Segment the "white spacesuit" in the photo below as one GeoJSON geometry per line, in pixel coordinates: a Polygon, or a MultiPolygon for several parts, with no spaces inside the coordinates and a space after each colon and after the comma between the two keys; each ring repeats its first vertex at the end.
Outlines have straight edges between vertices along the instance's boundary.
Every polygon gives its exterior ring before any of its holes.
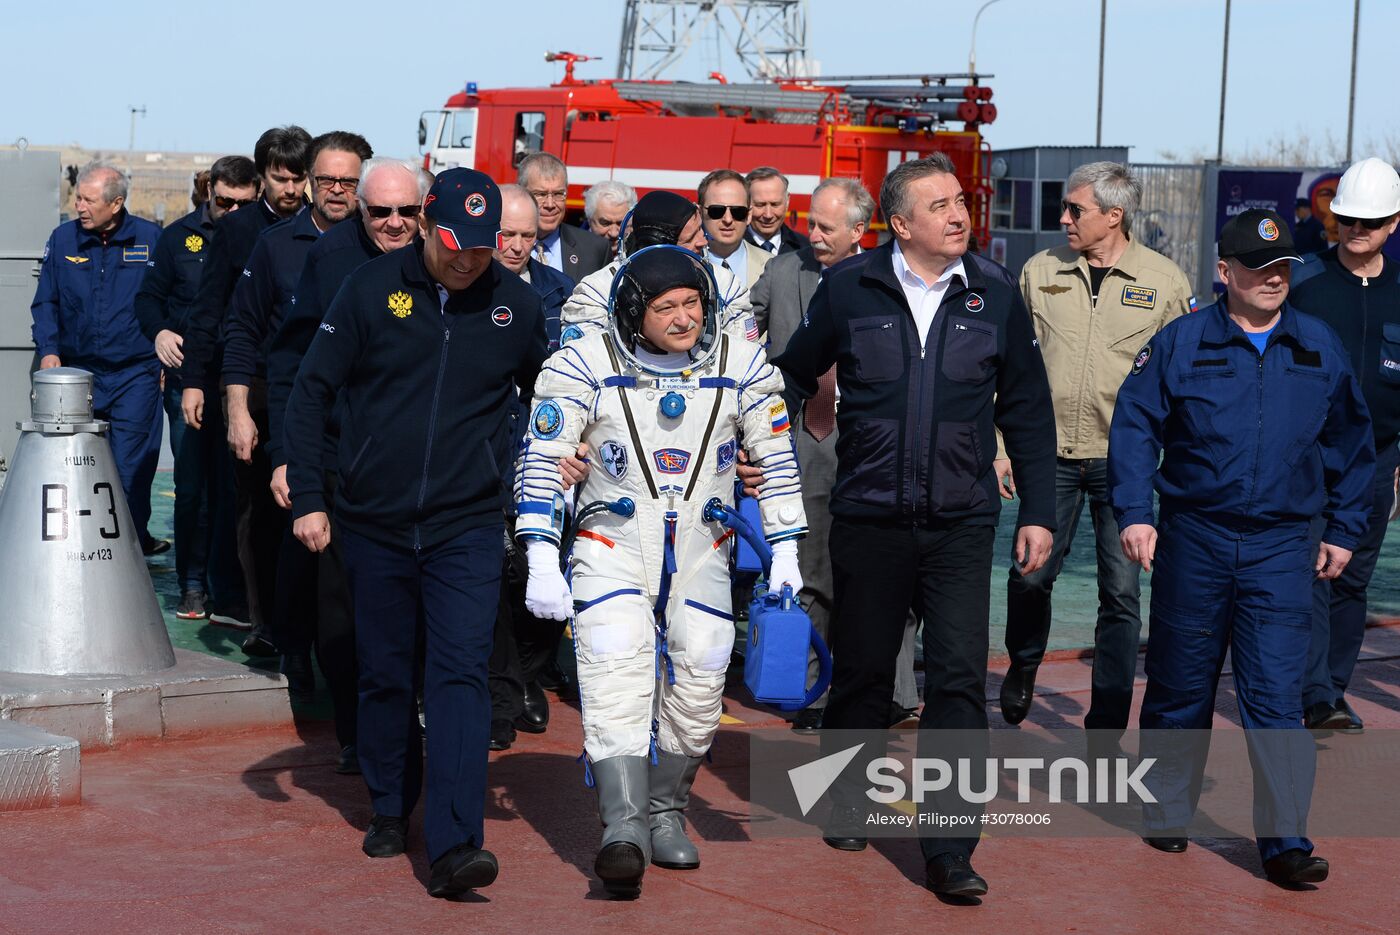
{"type": "Polygon", "coordinates": [[[595,870],[614,894],[635,896],[646,861],[680,869],[698,866],[698,852],[685,836],[681,817],[695,773],[718,728],[723,687],[734,639],[728,559],[733,537],[723,525],[703,518],[707,501],[732,504],[737,455],[741,446],[766,475],[759,501],[764,536],[773,545],[772,589],[786,582],[800,588],[795,542],[806,533],[806,522],[781,377],[757,344],[720,331],[716,321],[713,278],[702,258],[676,247],[657,246],[640,251],[623,264],[609,329],[574,339],[549,358],[536,383],[532,413],[517,469],[517,537],[526,545],[530,566],[527,605],[539,616],[578,612],[573,626],[585,742],[606,832],[595,870]],[[641,318],[653,315],[661,298],[691,287],[704,294],[704,333],[688,353],[662,353],[639,337],[641,318]],[[557,548],[563,535],[564,497],[557,462],[586,441],[594,462],[579,491],[580,521],[572,552],[572,595],[560,574],[557,548]],[[609,512],[589,504],[614,504],[609,512]]]}

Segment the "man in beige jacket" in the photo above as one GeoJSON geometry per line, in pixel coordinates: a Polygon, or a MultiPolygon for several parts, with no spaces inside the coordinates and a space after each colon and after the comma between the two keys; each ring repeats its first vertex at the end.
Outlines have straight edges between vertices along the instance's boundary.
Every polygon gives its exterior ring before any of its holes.
{"type": "MultiPolygon", "coordinates": [[[[1031,313],[1051,386],[1057,433],[1057,526],[1050,558],[1040,570],[1023,576],[1014,564],[1008,580],[1006,642],[1011,662],[1000,696],[1004,719],[1018,724],[1029,712],[1037,669],[1046,650],[1051,622],[1051,591],[1073,540],[1087,495],[1096,541],[1099,595],[1090,707],[1085,728],[1121,731],[1127,727],[1141,629],[1138,569],[1123,556],[1108,496],[1106,466],[1109,427],[1118,390],[1138,350],[1169,321],[1191,309],[1194,299],[1185,276],[1173,262],[1130,238],[1131,223],[1141,198],[1142,185],[1124,165],[1098,161],[1077,168],[1067,181],[1060,220],[1066,232],[1068,244],[1036,254],[1023,268],[1020,283],[1025,302],[1031,313]]],[[[1015,491],[1008,461],[997,462],[1007,498],[1015,491]]]]}

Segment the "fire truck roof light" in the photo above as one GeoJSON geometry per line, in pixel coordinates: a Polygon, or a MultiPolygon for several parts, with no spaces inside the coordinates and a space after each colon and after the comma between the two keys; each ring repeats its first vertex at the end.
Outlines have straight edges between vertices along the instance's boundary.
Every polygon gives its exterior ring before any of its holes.
{"type": "Polygon", "coordinates": [[[477,95],[478,91],[478,86],[476,82],[472,81],[467,81],[465,88],[465,93],[468,95],[477,95]]]}

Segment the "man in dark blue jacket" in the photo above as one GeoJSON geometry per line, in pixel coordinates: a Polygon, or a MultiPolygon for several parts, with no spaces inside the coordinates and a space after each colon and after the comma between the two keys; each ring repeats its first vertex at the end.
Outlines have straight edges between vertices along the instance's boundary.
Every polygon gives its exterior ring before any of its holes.
{"type": "MultiPolygon", "coordinates": [[[[269,435],[265,447],[273,468],[271,489],[279,507],[290,510],[285,451],[282,444],[286,405],[297,371],[332,300],[351,273],[370,260],[410,244],[418,236],[420,203],[428,191],[423,171],[411,163],[390,159],[369,159],[361,166],[358,193],[359,215],[333,227],[309,248],[288,314],[272,339],[267,365],[269,435]]],[[[352,608],[338,539],[316,558],[294,539],[288,544],[297,563],[287,584],[302,598],[315,598],[315,608],[291,621],[278,637],[287,644],[278,647],[295,659],[306,659],[312,645],[331,693],[336,731],[341,750],[337,773],[359,773],[356,739],[357,673],[352,608]]],[[[322,446],[327,491],[332,494],[336,485],[335,469],[339,433],[336,409],[322,446]]]]}
{"type": "MultiPolygon", "coordinates": [[[[950,159],[940,153],[896,167],[881,185],[880,205],[894,235],[892,242],[829,267],[808,308],[806,319],[774,362],[785,373],[790,393],[808,400],[817,392],[819,378],[835,363],[838,392],[838,470],[830,501],[834,600],[832,646],[835,668],[823,729],[886,729],[898,653],[910,607],[924,620],[925,702],[921,718],[920,756],[939,756],[933,729],[977,731],[985,738],[990,572],[1000,501],[993,464],[999,428],[1020,484],[1022,502],[1013,557],[1028,574],[1048,557],[1055,520],[1055,430],[1048,383],[1030,320],[1014,279],[1002,266],[966,252],[970,225],[965,199],[950,159]]],[[[929,888],[942,895],[974,896],[986,893],[986,881],[971,868],[973,838],[921,838],[929,888]]],[[[838,783],[825,841],[838,849],[863,850],[865,813],[848,783],[838,783]]],[[[923,807],[945,814],[980,814],[954,795],[936,794],[923,807]]]]}
{"type": "Polygon", "coordinates": [[[1170,323],[1140,351],[1118,395],[1110,431],[1108,485],[1126,556],[1153,574],[1146,690],[1140,717],[1143,757],[1158,760],[1143,781],[1158,803],[1145,805],[1146,842],[1162,851],[1182,852],[1199,793],[1204,751],[1187,754],[1180,741],[1211,726],[1219,674],[1228,648],[1231,656],[1238,704],[1254,767],[1255,834],[1267,877],[1278,884],[1316,883],[1327,878],[1328,866],[1304,834],[1315,766],[1315,745],[1302,726],[1302,680],[1308,656],[1313,578],[1334,579],[1344,570],[1366,526],[1374,454],[1369,416],[1343,347],[1330,327],[1288,306],[1289,262],[1298,260],[1285,222],[1275,212],[1251,209],[1232,218],[1220,231],[1218,268],[1227,295],[1213,306],[1170,323]],[[1327,524],[1314,562],[1308,522],[1320,513],[1327,524]],[[1153,516],[1153,488],[1160,498],[1160,517],[1153,516]]]}
{"type": "MultiPolygon", "coordinates": [[[[267,349],[290,304],[308,252],[324,232],[355,214],[362,161],[373,155],[368,143],[358,134],[335,130],[315,137],[308,152],[313,192],[311,205],[292,218],[273,225],[260,235],[233,293],[226,320],[222,373],[228,426],[228,443],[238,463],[239,487],[249,487],[257,505],[251,517],[261,603],[274,607],[263,628],[255,626],[242,648],[252,656],[278,653],[278,640],[291,642],[295,622],[316,615],[314,588],[303,588],[303,581],[314,581],[314,561],[290,535],[286,514],[274,503],[270,455],[266,371],[267,349]]],[[[284,666],[296,689],[310,689],[315,681],[305,654],[293,654],[284,666]]]]}
{"type": "Polygon", "coordinates": [[[134,309],[136,295],[161,230],[154,224],[125,211],[129,180],[121,169],[95,161],[78,173],[75,196],[75,219],[56,227],[45,246],[36,292],[31,306],[33,339],[40,359],[40,370],[69,365],[93,373],[93,407],[97,418],[110,421],[109,441],[137,536],[146,556],[168,550],[170,542],[153,539],[147,530],[150,513],[150,488],[157,462],[162,432],[159,378],[160,365],[139,326],[134,309]]]}
{"type": "MultiPolygon", "coordinates": [[[[228,216],[218,222],[185,331],[181,369],[183,412],[187,426],[204,432],[223,443],[227,435],[219,393],[222,362],[223,326],[231,299],[259,235],[273,224],[302,210],[311,135],[298,126],[272,128],[261,135],[254,148],[254,161],[260,180],[261,195],[257,203],[228,216]],[[206,395],[212,396],[212,404],[206,408],[206,395]]],[[[271,580],[279,540],[256,537],[256,531],[279,528],[267,518],[279,514],[263,486],[254,483],[235,464],[237,557],[244,577],[244,598],[237,607],[211,608],[211,620],[263,629],[272,610],[271,580]]]]}
{"type": "Polygon", "coordinates": [[[217,436],[185,425],[181,409],[183,390],[179,369],[184,360],[184,336],[218,220],[257,200],[258,178],[253,161],[243,156],[226,156],[214,162],[209,171],[209,200],[162,231],[134,305],[143,335],[150,339],[165,370],[163,399],[169,425],[175,484],[174,531],[176,570],[182,594],[175,615],[183,619],[205,618],[207,595],[220,607],[237,606],[245,601],[236,566],[232,467],[221,431],[217,436]]]}
{"type": "Polygon", "coordinates": [[[483,845],[490,702],[486,685],[504,542],[502,474],[518,446],[512,413],[515,396],[530,393],[545,356],[546,344],[540,296],[490,257],[501,227],[499,188],[481,172],[458,168],[440,174],[424,201],[423,240],[369,262],[351,274],[329,309],[300,368],[287,406],[284,439],[295,534],[313,552],[326,549],[332,534],[324,485],[321,441],[335,405],[342,407],[334,533],[341,541],[353,597],[360,672],[359,757],[375,812],[362,848],[372,857],[403,854],[409,815],[418,798],[423,761],[414,687],[420,618],[425,626],[423,699],[427,723],[425,835],[430,866],[429,894],[450,897],[494,881],[498,864],[483,845]]]}
{"type": "MultiPolygon", "coordinates": [[[[1350,365],[1359,379],[1373,425],[1376,464],[1366,531],[1343,572],[1335,580],[1319,580],[1314,587],[1313,636],[1303,690],[1304,722],[1311,729],[1359,732],[1365,727],[1344,696],[1362,646],[1367,613],[1367,590],[1387,532],[1395,501],[1395,479],[1400,457],[1400,269],[1382,250],[1400,223],[1400,175],[1385,161],[1371,157],[1350,167],[1343,175],[1331,208],[1340,239],[1333,249],[1310,258],[1296,274],[1290,299],[1294,306],[1323,320],[1336,331],[1349,355],[1350,365]]],[[[1314,540],[1321,537],[1321,522],[1314,521],[1314,540]]]]}

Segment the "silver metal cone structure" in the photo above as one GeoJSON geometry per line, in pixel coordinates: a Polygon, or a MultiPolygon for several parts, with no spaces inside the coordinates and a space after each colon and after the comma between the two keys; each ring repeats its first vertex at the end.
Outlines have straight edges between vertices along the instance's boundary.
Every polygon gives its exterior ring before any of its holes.
{"type": "Polygon", "coordinates": [[[141,675],[174,666],[175,658],[106,435],[108,423],[94,420],[91,399],[92,374],[73,368],[54,368],[33,374],[32,421],[23,423],[5,486],[0,489],[0,671],[56,675],[141,675]]]}

